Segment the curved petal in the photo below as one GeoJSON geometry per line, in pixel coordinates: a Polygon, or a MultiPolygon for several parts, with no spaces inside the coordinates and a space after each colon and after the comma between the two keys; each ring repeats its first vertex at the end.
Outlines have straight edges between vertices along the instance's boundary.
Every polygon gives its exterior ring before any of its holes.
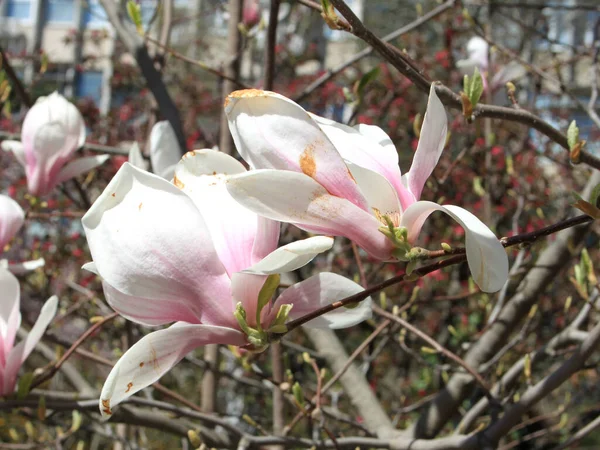
{"type": "Polygon", "coordinates": [[[232,157],[221,152],[210,150],[198,150],[186,153],[177,166],[174,177],[174,183],[192,199],[204,218],[216,250],[229,275],[247,268],[252,264],[252,254],[257,232],[258,218],[256,214],[245,208],[233,199],[227,190],[226,185],[229,176],[246,172],[245,168],[232,157]]]}
{"type": "Polygon", "coordinates": [[[127,295],[164,302],[180,309],[183,303],[191,313],[186,322],[205,323],[228,326],[234,322],[230,300],[230,281],[212,245],[211,239],[201,214],[187,195],[166,180],[125,163],[87,213],[82,220],[93,260],[100,276],[115,289],[127,295]]]}
{"type": "Polygon", "coordinates": [[[229,178],[227,187],[232,196],[247,208],[270,219],[291,223],[309,231],[332,236],[344,236],[354,241],[374,257],[383,260],[389,259],[391,254],[391,243],[378,229],[382,224],[372,215],[357,207],[347,200],[331,195],[313,179],[305,175],[290,171],[268,170],[255,170],[229,178]]]}
{"type": "Polygon", "coordinates": [[[25,215],[23,210],[18,203],[11,198],[5,195],[0,195],[0,255],[4,248],[13,238],[24,223],[25,215]]]}
{"type": "MultiPolygon", "coordinates": [[[[268,276],[238,272],[233,274],[232,279],[232,299],[234,307],[239,301],[246,312],[248,326],[256,327],[256,313],[258,301],[258,296],[268,276]]],[[[263,316],[270,311],[270,307],[267,304],[262,313],[263,316]]]]}
{"type": "Polygon", "coordinates": [[[172,179],[175,168],[180,159],[181,155],[179,144],[174,131],[171,125],[168,121],[159,121],[153,127],[150,136],[150,156],[153,172],[162,177],[169,180],[172,179]]]}
{"type": "Polygon", "coordinates": [[[0,268],[0,366],[4,366],[8,355],[14,344],[15,337],[21,321],[20,308],[20,286],[18,280],[7,270],[0,268]]]}
{"type": "MultiPolygon", "coordinates": [[[[279,306],[285,304],[293,304],[288,319],[293,320],[301,317],[320,308],[365,290],[361,286],[342,276],[333,273],[325,272],[309,278],[286,289],[276,301],[272,310],[274,314],[279,310],[279,306]]],[[[371,303],[370,297],[361,302],[355,307],[351,309],[342,307],[312,320],[304,326],[312,328],[323,328],[338,329],[350,327],[368,319],[372,316],[371,303]]]]}
{"type": "Polygon", "coordinates": [[[241,346],[246,344],[245,336],[241,332],[231,328],[206,325],[194,325],[178,323],[166,329],[152,332],[144,337],[131,347],[119,360],[112,369],[105,382],[101,392],[99,404],[102,416],[106,418],[112,415],[112,408],[140,390],[150,385],[159,379],[174,366],[188,353],[198,347],[212,343],[241,346]]]}
{"type": "Polygon", "coordinates": [[[369,169],[350,163],[347,164],[352,174],[368,202],[371,210],[377,216],[387,215],[398,223],[401,213],[401,207],[397,192],[389,182],[389,181],[380,174],[369,169]]]}
{"type": "Polygon", "coordinates": [[[15,157],[20,164],[24,167],[26,166],[26,159],[24,151],[23,145],[20,141],[10,140],[5,140],[1,142],[1,146],[3,150],[8,152],[12,152],[15,157]]]}
{"type": "Polygon", "coordinates": [[[12,392],[16,383],[17,374],[20,367],[40,340],[56,313],[58,305],[58,296],[52,296],[44,304],[34,325],[24,340],[20,342],[11,350],[7,357],[7,361],[5,369],[4,388],[4,392],[12,392]]]}
{"type": "Polygon", "coordinates": [[[414,196],[417,201],[420,197],[421,193],[426,181],[433,171],[440,157],[446,143],[447,129],[447,116],[443,105],[437,96],[433,83],[430,90],[427,108],[420,134],[420,139],[413,160],[410,170],[406,175],[406,182],[408,188],[414,196]]]}
{"type": "Polygon", "coordinates": [[[483,292],[495,292],[501,289],[508,278],[508,259],[504,248],[498,239],[490,229],[474,215],[465,209],[451,205],[440,206],[432,202],[422,201],[414,204],[405,211],[402,217],[401,226],[407,227],[409,241],[414,242],[418,236],[424,222],[433,211],[442,211],[449,215],[464,228],[466,237],[465,243],[468,263],[474,280],[483,292]]]}
{"type": "Polygon", "coordinates": [[[102,164],[110,158],[110,155],[106,154],[107,155],[101,155],[79,158],[69,163],[60,170],[56,179],[56,183],[61,183],[82,174],[86,173],[102,164]]]}
{"type": "MultiPolygon", "coordinates": [[[[352,127],[324,118],[311,114],[311,116],[335,146],[342,157],[346,161],[375,172],[386,178],[396,191],[399,197],[406,197],[402,204],[407,204],[413,198],[402,182],[397,150],[388,135],[380,127],[362,124],[352,127]]],[[[358,183],[362,193],[366,195],[362,186],[358,183]]]]}
{"type": "Polygon", "coordinates": [[[179,300],[175,298],[171,301],[146,297],[140,297],[126,294],[113,287],[104,280],[102,285],[107,303],[117,312],[122,316],[131,321],[148,326],[155,326],[162,325],[179,321],[191,320],[197,314],[184,299],[179,300]]]}
{"type": "Polygon", "coordinates": [[[44,258],[39,258],[35,260],[26,261],[15,263],[7,262],[6,267],[10,272],[16,275],[21,275],[45,266],[45,262],[44,258]]]}
{"type": "Polygon", "coordinates": [[[367,204],[337,150],[319,127],[303,108],[287,98],[272,92],[252,89],[234,92],[228,96],[225,105],[225,111],[228,117],[230,130],[238,150],[249,165],[258,169],[278,169],[301,172],[313,178],[331,194],[348,200],[366,211],[367,204]]]}
{"type": "Polygon", "coordinates": [[[271,253],[262,260],[245,270],[243,272],[265,275],[288,272],[295,270],[309,263],[315,256],[332,248],[334,242],[333,238],[325,236],[317,236],[293,242],[277,249],[271,253]]]}
{"type": "Polygon", "coordinates": [[[133,165],[133,166],[143,170],[148,170],[148,164],[144,159],[139,146],[137,142],[134,142],[131,146],[129,151],[128,158],[128,162],[133,165]]]}

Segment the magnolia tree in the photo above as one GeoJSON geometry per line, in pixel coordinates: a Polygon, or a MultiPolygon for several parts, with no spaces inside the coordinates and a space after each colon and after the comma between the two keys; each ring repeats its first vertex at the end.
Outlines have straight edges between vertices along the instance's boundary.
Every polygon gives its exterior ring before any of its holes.
{"type": "MultiPolygon", "coordinates": [[[[376,36],[342,0],[290,3],[229,0],[228,47],[236,50],[224,60],[225,70],[210,67],[153,38],[153,26],[143,23],[139,4],[101,1],[124,50],[138,61],[130,76],[148,87],[159,116],[149,119],[150,101],[130,102],[100,119],[56,92],[33,100],[11,66],[12,54],[2,58],[3,72],[11,84],[0,100],[22,102],[23,110],[2,122],[21,134],[2,134],[0,222],[0,439],[9,448],[364,448],[419,449],[566,448],[598,444],[596,348],[600,339],[596,261],[600,159],[593,152],[600,124],[595,108],[598,68],[589,48],[573,48],[575,61],[587,63],[589,103],[582,103],[564,79],[558,63],[545,68],[546,48],[526,45],[542,16],[535,7],[518,17],[512,9],[461,10],[454,0],[434,5],[387,37],[376,36]],[[369,46],[331,71],[286,79],[286,75],[315,56],[310,44],[300,49],[302,22],[313,19],[360,39],[369,46]],[[219,108],[211,101],[191,106],[184,86],[168,82],[183,73],[182,64],[193,64],[225,80],[219,108]],[[569,110],[538,111],[532,97],[554,95],[555,82],[587,117],[569,110]],[[232,60],[245,55],[262,67],[263,77],[243,79],[232,60]],[[514,21],[521,47],[496,39],[507,30],[494,24],[501,15],[514,21]],[[197,123],[200,114],[216,127],[201,134],[182,123],[197,123]],[[157,48],[173,56],[166,60],[149,56],[157,48]],[[341,105],[345,121],[330,113],[341,105]]],[[[166,23],[173,20],[173,5],[169,1],[155,13],[166,23]]],[[[194,98],[203,89],[190,85],[194,98]]],[[[599,43],[597,18],[593,41],[599,43]]]]}

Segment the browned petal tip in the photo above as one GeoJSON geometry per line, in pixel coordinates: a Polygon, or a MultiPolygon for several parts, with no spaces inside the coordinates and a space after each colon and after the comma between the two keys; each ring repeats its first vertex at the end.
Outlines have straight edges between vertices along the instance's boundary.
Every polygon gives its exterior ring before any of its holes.
{"type": "Polygon", "coordinates": [[[258,89],[242,89],[244,90],[239,90],[231,92],[226,98],[224,102],[225,109],[230,103],[231,99],[249,98],[265,96],[266,95],[266,91],[258,89]]]}

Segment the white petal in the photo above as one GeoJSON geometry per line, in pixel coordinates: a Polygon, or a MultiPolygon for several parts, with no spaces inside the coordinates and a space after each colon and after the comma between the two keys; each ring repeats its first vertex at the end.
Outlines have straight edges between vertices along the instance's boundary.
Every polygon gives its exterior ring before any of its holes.
{"type": "Polygon", "coordinates": [[[187,310],[186,316],[178,319],[193,322],[226,325],[235,324],[230,298],[230,280],[213,247],[211,239],[201,214],[187,195],[166,180],[125,163],[82,220],[93,260],[100,275],[108,284],[126,295],[151,299],[173,305],[173,311],[187,310]]]}
{"type": "Polygon", "coordinates": [[[23,145],[20,141],[10,140],[4,140],[1,144],[2,149],[5,151],[12,152],[15,157],[20,164],[24,167],[26,166],[26,159],[23,145]]]}
{"type": "Polygon", "coordinates": [[[211,343],[241,346],[246,343],[244,335],[235,329],[205,325],[177,324],[166,329],[153,332],[145,336],[130,348],[119,360],[111,371],[102,389],[99,404],[102,416],[106,418],[112,415],[112,408],[127,398],[158,380],[184,357],[189,352],[198,347],[211,343]]]}
{"type": "Polygon", "coordinates": [[[293,242],[277,249],[268,255],[261,261],[247,269],[243,272],[266,275],[293,271],[309,263],[315,256],[332,248],[334,242],[333,238],[324,236],[317,236],[293,242]]]}
{"type": "Polygon", "coordinates": [[[387,179],[392,186],[400,193],[405,190],[401,180],[401,173],[398,163],[398,153],[389,136],[379,127],[362,124],[355,127],[351,127],[316,115],[310,115],[316,122],[332,142],[345,161],[378,173],[387,179]]]}
{"type": "Polygon", "coordinates": [[[371,209],[376,214],[386,215],[399,218],[401,213],[401,208],[397,193],[396,191],[386,178],[376,172],[360,166],[351,163],[347,163],[352,174],[368,202],[371,209]]]}
{"type": "Polygon", "coordinates": [[[128,162],[133,165],[133,166],[143,170],[147,170],[148,166],[147,162],[144,159],[139,146],[137,142],[134,142],[131,146],[129,151],[128,158],[128,162]]]}
{"type": "Polygon", "coordinates": [[[235,199],[249,209],[270,219],[291,223],[308,231],[331,236],[344,236],[353,240],[375,258],[385,260],[391,258],[391,242],[378,230],[383,224],[377,220],[375,216],[364,211],[345,199],[330,195],[325,189],[314,180],[306,175],[290,171],[268,170],[255,170],[229,178],[227,188],[235,199]]]}
{"type": "Polygon", "coordinates": [[[21,275],[30,272],[39,268],[44,267],[45,263],[44,258],[39,258],[35,260],[26,261],[17,263],[11,262],[8,263],[7,267],[10,272],[16,275],[21,275]]]}
{"type": "Polygon", "coordinates": [[[433,211],[442,211],[454,218],[465,230],[466,239],[465,243],[468,263],[474,280],[483,292],[495,292],[501,289],[508,278],[508,259],[504,248],[498,239],[486,225],[470,212],[462,208],[451,205],[440,206],[432,202],[420,201],[410,206],[402,215],[401,226],[407,227],[409,241],[414,243],[424,222],[433,211]]]}
{"type": "MultiPolygon", "coordinates": [[[[324,272],[309,278],[288,288],[277,300],[273,308],[273,314],[276,314],[281,304],[293,304],[289,317],[292,320],[299,318],[313,311],[360,292],[364,290],[361,286],[342,276],[328,272],[324,272]]],[[[312,320],[304,326],[312,328],[323,328],[338,329],[350,327],[370,318],[372,314],[370,296],[351,309],[342,307],[312,320]]]]}
{"type": "Polygon", "coordinates": [[[169,180],[172,178],[175,167],[180,160],[181,152],[177,138],[171,124],[167,121],[159,121],[153,127],[150,136],[150,156],[153,172],[162,177],[169,180]]]}
{"type": "Polygon", "coordinates": [[[420,134],[418,146],[410,169],[406,175],[407,185],[417,201],[420,197],[421,193],[427,179],[433,171],[442,153],[446,142],[447,130],[447,116],[443,105],[437,96],[434,85],[432,85],[430,91],[427,108],[420,134]]]}
{"type": "Polygon", "coordinates": [[[95,156],[78,158],[68,164],[60,170],[57,179],[57,183],[64,182],[81,174],[86,173],[102,164],[110,158],[110,155],[106,154],[107,155],[99,155],[95,156]]]}
{"type": "Polygon", "coordinates": [[[246,172],[245,167],[229,155],[211,150],[197,150],[186,153],[177,166],[173,183],[190,196],[201,213],[209,230],[216,250],[229,275],[247,268],[252,264],[252,251],[257,234],[258,218],[256,214],[241,205],[233,199],[227,190],[226,185],[229,176],[246,172]]]}
{"type": "Polygon", "coordinates": [[[82,269],[86,270],[93,273],[97,275],[99,275],[98,271],[96,267],[96,265],[93,261],[91,262],[85,263],[82,267],[82,269]]]}

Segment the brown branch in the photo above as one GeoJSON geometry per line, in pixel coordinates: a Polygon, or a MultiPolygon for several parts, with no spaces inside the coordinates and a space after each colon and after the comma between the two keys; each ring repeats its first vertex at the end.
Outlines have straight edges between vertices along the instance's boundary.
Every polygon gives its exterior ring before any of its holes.
{"type": "MultiPolygon", "coordinates": [[[[303,90],[294,100],[297,102],[301,102],[308,96],[321,86],[336,76],[347,68],[369,55],[374,51],[373,47],[367,47],[359,52],[349,59],[341,64],[327,71],[303,90]]],[[[412,22],[390,33],[381,39],[384,42],[388,42],[412,31],[451,8],[455,6],[457,0],[447,0],[446,2],[438,6],[427,13],[421,16],[412,22]]]]}
{"type": "Polygon", "coordinates": [[[447,349],[425,333],[420,330],[400,317],[393,314],[374,304],[371,306],[376,313],[388,319],[396,322],[409,331],[414,334],[427,343],[436,350],[465,369],[477,382],[490,402],[497,402],[497,401],[490,392],[490,390],[487,384],[475,369],[474,369],[462,359],[451,351],[447,349]]]}
{"type": "MultiPolygon", "coordinates": [[[[389,44],[384,42],[364,26],[360,20],[342,0],[331,0],[331,2],[347,20],[351,27],[350,32],[370,45],[387,61],[391,64],[401,73],[414,83],[416,87],[424,93],[428,93],[432,82],[425,76],[423,72],[409,56],[389,44]]],[[[485,104],[479,104],[474,107],[473,118],[481,118],[485,117],[496,118],[521,123],[534,128],[545,135],[568,151],[570,151],[567,140],[567,136],[534,114],[522,109],[517,109],[485,104]]],[[[445,105],[455,109],[462,110],[461,98],[446,86],[436,83],[436,91],[440,99],[445,105]]],[[[580,162],[585,163],[592,167],[600,169],[600,158],[582,150],[580,154],[580,162]]]]}
{"type": "Polygon", "coordinates": [[[44,373],[32,382],[30,389],[33,389],[48,380],[52,378],[55,373],[59,371],[61,367],[67,360],[84,341],[97,330],[110,321],[119,316],[119,313],[114,312],[98,321],[82,334],[64,354],[59,360],[44,373]]]}

